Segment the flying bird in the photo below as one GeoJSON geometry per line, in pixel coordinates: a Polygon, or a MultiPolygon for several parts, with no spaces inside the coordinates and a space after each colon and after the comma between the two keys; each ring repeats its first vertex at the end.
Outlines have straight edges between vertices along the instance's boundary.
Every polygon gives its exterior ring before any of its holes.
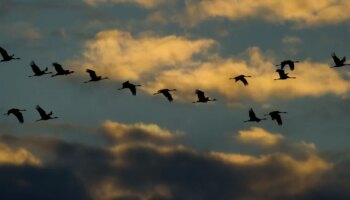
{"type": "Polygon", "coordinates": [[[24,121],[23,114],[20,112],[25,111],[27,110],[23,109],[22,109],[13,108],[9,109],[7,113],[3,114],[9,116],[11,114],[12,114],[17,118],[20,123],[23,123],[24,121]]]}
{"type": "Polygon", "coordinates": [[[93,82],[99,81],[104,79],[108,79],[108,77],[97,76],[95,71],[90,69],[87,69],[86,72],[90,74],[89,75],[91,79],[89,81],[85,81],[84,83],[93,82]]]}
{"type": "Polygon", "coordinates": [[[286,72],[282,69],[277,69],[276,72],[278,72],[280,78],[278,79],[273,79],[276,80],[285,80],[290,78],[294,79],[297,77],[292,77],[288,76],[288,73],[284,73],[286,72]]]}
{"type": "Polygon", "coordinates": [[[282,122],[281,115],[279,114],[283,113],[287,113],[288,112],[273,111],[268,114],[265,114],[265,116],[270,115],[272,120],[276,120],[279,126],[283,125],[282,124],[282,122]]]}
{"type": "Polygon", "coordinates": [[[32,70],[34,73],[35,74],[28,77],[41,76],[45,74],[50,74],[53,72],[47,72],[48,70],[47,66],[44,70],[42,70],[38,67],[34,61],[32,61],[30,65],[32,69],[32,70]]]}
{"type": "Polygon", "coordinates": [[[253,77],[251,76],[240,75],[232,78],[229,79],[234,79],[236,83],[237,82],[240,81],[246,86],[248,85],[248,80],[247,82],[246,77],[253,77]]]}
{"type": "Polygon", "coordinates": [[[200,90],[196,89],[195,92],[196,95],[197,93],[198,100],[191,103],[207,103],[209,101],[216,101],[216,99],[211,99],[210,97],[206,97],[204,92],[200,90]]]}
{"type": "Polygon", "coordinates": [[[1,60],[0,61],[1,62],[5,62],[17,59],[21,59],[20,58],[16,58],[13,56],[15,56],[14,54],[10,55],[9,55],[5,49],[1,47],[0,48],[0,53],[3,59],[1,60]]]}
{"type": "Polygon", "coordinates": [[[335,64],[333,67],[342,67],[348,65],[350,65],[350,64],[345,64],[346,58],[347,57],[344,57],[340,60],[336,55],[335,53],[332,53],[332,57],[335,64]]]}
{"type": "Polygon", "coordinates": [[[136,87],[138,87],[142,85],[137,85],[133,84],[128,81],[127,81],[123,83],[122,82],[122,87],[117,90],[128,89],[129,89],[134,97],[136,94],[136,87]]]}
{"type": "Polygon", "coordinates": [[[56,62],[52,64],[54,67],[56,71],[56,74],[55,74],[50,77],[53,77],[61,75],[68,75],[72,73],[74,73],[74,71],[67,70],[63,69],[62,65],[60,65],[60,64],[56,62]]]}
{"type": "Polygon", "coordinates": [[[266,118],[260,118],[256,117],[256,115],[253,110],[252,107],[249,111],[249,117],[250,119],[243,122],[260,122],[262,120],[266,120],[266,118]]]}
{"type": "Polygon", "coordinates": [[[172,95],[171,95],[170,91],[176,91],[176,89],[160,89],[162,90],[158,90],[158,92],[153,94],[153,95],[162,94],[167,98],[169,102],[173,101],[172,95]]]}
{"type": "Polygon", "coordinates": [[[53,112],[51,111],[50,113],[46,113],[46,111],[44,111],[38,104],[36,107],[37,112],[38,111],[41,118],[41,119],[35,121],[40,121],[53,119],[57,119],[59,117],[52,117],[53,112]]]}
{"type": "Polygon", "coordinates": [[[283,70],[285,66],[289,66],[289,67],[292,72],[295,68],[295,63],[299,63],[300,61],[285,60],[283,61],[279,64],[275,65],[277,66],[281,66],[280,70],[281,69],[283,70]]]}

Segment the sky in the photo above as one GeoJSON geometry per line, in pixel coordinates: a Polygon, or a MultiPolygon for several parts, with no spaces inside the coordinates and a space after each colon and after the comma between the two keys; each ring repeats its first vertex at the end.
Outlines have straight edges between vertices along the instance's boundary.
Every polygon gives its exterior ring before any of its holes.
{"type": "Polygon", "coordinates": [[[19,123],[13,115],[0,117],[0,184],[2,188],[0,199],[70,199],[113,200],[170,200],[217,199],[257,200],[298,199],[302,200],[349,199],[350,175],[348,171],[350,164],[350,115],[350,71],[348,67],[330,68],[334,65],[331,55],[334,51],[340,58],[350,56],[350,12],[350,0],[261,0],[60,0],[0,0],[0,46],[22,59],[0,63],[0,88],[1,96],[0,111],[5,113],[11,108],[25,109],[23,125],[19,123]],[[52,62],[59,62],[64,68],[75,71],[71,75],[53,78],[49,75],[32,78],[31,61],[53,73],[52,62]],[[275,110],[288,112],[282,115],[283,125],[279,126],[269,116],[267,121],[244,123],[251,107],[259,117],[275,110]],[[300,61],[294,71],[286,70],[294,79],[277,81],[276,64],[288,59],[300,61]],[[192,104],[196,99],[195,89],[202,90],[217,101],[204,104],[192,104]],[[58,119],[36,122],[40,117],[35,109],[36,104],[53,113],[58,119]],[[128,91],[118,89],[126,80],[139,85],[136,97],[128,91]],[[85,69],[94,69],[98,75],[107,76],[106,80],[83,84],[90,79],[85,69]],[[173,92],[174,102],[168,102],[164,96],[152,94],[163,88],[178,89],[173,92]],[[248,87],[228,79],[241,74],[250,75],[248,87]]]}

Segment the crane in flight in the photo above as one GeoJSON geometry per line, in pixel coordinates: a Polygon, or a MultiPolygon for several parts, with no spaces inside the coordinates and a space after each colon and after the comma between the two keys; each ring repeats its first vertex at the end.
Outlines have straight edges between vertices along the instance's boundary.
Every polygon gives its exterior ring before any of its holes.
{"type": "Polygon", "coordinates": [[[47,72],[48,70],[47,66],[44,70],[42,70],[38,67],[34,61],[33,60],[30,64],[31,67],[34,74],[34,75],[29,76],[29,77],[40,76],[44,75],[45,74],[50,74],[53,72],[47,72]]]}
{"type": "Polygon", "coordinates": [[[213,99],[209,97],[206,97],[204,92],[198,89],[196,89],[195,92],[196,96],[197,94],[198,100],[191,103],[206,103],[210,101],[217,101],[215,98],[213,99]]]}
{"type": "Polygon", "coordinates": [[[67,70],[63,69],[62,65],[56,62],[52,64],[54,67],[56,71],[56,74],[55,74],[50,77],[53,77],[61,75],[68,75],[74,73],[74,71],[67,70]]]}
{"type": "Polygon", "coordinates": [[[8,53],[4,48],[0,47],[0,53],[2,57],[2,61],[1,59],[0,62],[5,62],[13,60],[17,60],[21,58],[16,57],[18,58],[13,57],[15,56],[14,54],[10,55],[8,53]]]}
{"type": "Polygon", "coordinates": [[[240,75],[232,78],[229,79],[234,79],[236,83],[237,82],[240,81],[246,86],[248,85],[248,82],[246,78],[249,77],[253,77],[251,76],[240,75]]]}
{"type": "Polygon", "coordinates": [[[7,113],[3,114],[9,116],[11,114],[12,114],[18,119],[19,123],[23,123],[24,122],[24,118],[23,117],[22,111],[26,111],[27,110],[23,109],[12,108],[8,110],[7,113]]]}
{"type": "Polygon", "coordinates": [[[350,65],[350,64],[345,64],[346,60],[346,59],[345,55],[340,61],[340,58],[337,57],[335,53],[332,53],[332,57],[335,64],[333,67],[333,68],[338,67],[342,67],[348,65],[350,65]]]}
{"type": "Polygon", "coordinates": [[[273,79],[276,80],[282,80],[291,79],[289,78],[294,79],[297,77],[292,77],[288,76],[288,73],[284,73],[286,72],[282,69],[277,69],[276,72],[278,72],[280,78],[278,79],[273,79]]]}
{"type": "Polygon", "coordinates": [[[173,100],[173,98],[170,92],[172,91],[176,91],[176,89],[160,89],[162,90],[158,90],[158,92],[153,94],[153,95],[162,94],[167,98],[169,102],[172,102],[173,100]]]}
{"type": "Polygon", "coordinates": [[[52,111],[48,113],[44,110],[38,105],[36,107],[37,112],[38,111],[41,118],[41,119],[35,121],[44,121],[52,119],[56,119],[59,117],[52,117],[53,113],[52,111]]]}
{"type": "Polygon", "coordinates": [[[275,65],[277,66],[281,66],[280,70],[281,68],[283,71],[284,67],[289,66],[289,67],[292,72],[295,68],[295,63],[299,63],[301,61],[286,60],[283,61],[279,64],[275,65]]]}
{"type": "Polygon", "coordinates": [[[266,120],[266,118],[260,118],[256,117],[256,115],[253,110],[252,107],[249,111],[249,120],[243,121],[246,122],[259,122],[263,120],[266,120]]]}
{"type": "Polygon", "coordinates": [[[277,111],[273,111],[268,114],[265,114],[265,116],[266,116],[270,115],[272,120],[276,120],[279,126],[283,125],[282,124],[282,119],[280,114],[283,113],[288,113],[286,112],[277,111]]]}
{"type": "Polygon", "coordinates": [[[138,87],[142,85],[137,85],[133,84],[128,81],[127,81],[123,83],[122,82],[122,87],[117,90],[128,89],[129,89],[134,97],[136,94],[136,87],[138,87]]]}
{"type": "Polygon", "coordinates": [[[97,76],[95,71],[90,69],[87,69],[86,71],[89,75],[91,79],[89,81],[85,81],[84,83],[93,82],[100,81],[104,79],[108,79],[108,77],[97,76]]]}

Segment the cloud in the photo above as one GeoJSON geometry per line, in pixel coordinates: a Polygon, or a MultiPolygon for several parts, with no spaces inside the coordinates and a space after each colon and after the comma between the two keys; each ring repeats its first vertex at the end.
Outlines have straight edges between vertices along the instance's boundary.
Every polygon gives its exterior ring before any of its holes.
{"type": "Polygon", "coordinates": [[[41,32],[31,24],[26,22],[18,22],[11,25],[6,29],[4,31],[5,33],[18,40],[23,40],[29,42],[37,41],[38,40],[42,38],[43,36],[41,32]]]}
{"type": "Polygon", "coordinates": [[[13,165],[19,165],[17,166],[24,165],[30,165],[39,166],[41,163],[40,159],[36,158],[32,153],[23,148],[15,149],[10,148],[9,146],[3,143],[0,143],[0,165],[8,164],[13,165]]]}
{"type": "Polygon", "coordinates": [[[166,2],[166,0],[85,0],[83,1],[90,5],[95,6],[99,4],[106,3],[113,3],[117,4],[122,3],[128,3],[137,4],[146,8],[153,8],[158,6],[166,2]]]}
{"type": "Polygon", "coordinates": [[[111,30],[98,33],[97,36],[86,44],[86,49],[84,52],[85,61],[83,65],[97,70],[98,72],[112,76],[112,78],[121,80],[122,79],[140,80],[144,76],[152,74],[157,69],[186,64],[190,63],[193,56],[203,53],[216,43],[212,40],[208,39],[192,40],[186,38],[173,35],[162,37],[147,34],[142,36],[136,37],[132,36],[130,33],[117,30],[111,30]]]}
{"type": "Polygon", "coordinates": [[[350,14],[344,11],[350,9],[350,2],[346,0],[325,0],[321,2],[316,0],[303,1],[297,0],[282,1],[268,0],[263,1],[245,0],[233,0],[229,1],[225,0],[200,0],[196,1],[190,1],[186,6],[186,16],[185,18],[186,22],[193,25],[201,21],[217,17],[223,17],[233,21],[244,19],[261,19],[273,23],[278,23],[291,22],[295,25],[305,27],[309,26],[330,25],[338,23],[347,22],[350,18],[350,14]]]}
{"type": "Polygon", "coordinates": [[[253,144],[258,145],[264,147],[269,147],[278,145],[284,138],[284,136],[280,134],[278,134],[270,133],[265,130],[261,128],[255,127],[254,127],[250,129],[252,130],[245,130],[239,131],[238,136],[237,134],[236,139],[240,142],[249,144],[253,144]]]}
{"type": "Polygon", "coordinates": [[[282,38],[282,43],[287,45],[300,44],[302,41],[299,37],[295,36],[290,36],[288,35],[282,38]]]}

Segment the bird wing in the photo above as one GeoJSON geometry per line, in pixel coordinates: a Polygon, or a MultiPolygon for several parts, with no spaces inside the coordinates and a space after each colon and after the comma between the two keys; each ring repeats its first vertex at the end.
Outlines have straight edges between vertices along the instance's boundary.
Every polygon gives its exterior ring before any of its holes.
{"type": "Polygon", "coordinates": [[[276,114],[273,118],[277,121],[278,125],[282,126],[280,125],[282,125],[282,120],[280,115],[278,114],[276,114]]]}
{"type": "Polygon", "coordinates": [[[173,99],[172,96],[169,91],[163,91],[162,94],[170,101],[174,100],[173,99]]]}
{"type": "Polygon", "coordinates": [[[346,59],[346,57],[344,56],[341,61],[343,63],[345,63],[346,59]]]}
{"type": "Polygon", "coordinates": [[[256,119],[256,116],[252,108],[251,110],[250,108],[249,113],[249,118],[252,119],[256,119]]]}
{"type": "Polygon", "coordinates": [[[198,99],[205,99],[205,95],[203,91],[197,89],[196,92],[196,93],[198,97],[198,99]]]}
{"type": "Polygon", "coordinates": [[[131,90],[132,95],[136,95],[136,86],[132,84],[130,84],[129,86],[130,92],[131,90]]]}
{"type": "Polygon", "coordinates": [[[285,70],[280,69],[282,70],[279,70],[277,71],[280,77],[282,77],[286,75],[284,71],[285,70]]]}
{"type": "Polygon", "coordinates": [[[30,65],[32,69],[35,74],[40,74],[41,72],[40,68],[36,65],[34,61],[32,61],[30,65]]]}
{"type": "Polygon", "coordinates": [[[87,69],[86,72],[89,73],[89,74],[92,80],[93,79],[97,79],[97,76],[95,71],[93,70],[87,69]]]}
{"type": "Polygon", "coordinates": [[[3,58],[8,57],[9,57],[8,53],[7,52],[4,48],[0,47],[0,54],[1,54],[3,58]]]}
{"type": "Polygon", "coordinates": [[[59,73],[63,73],[64,71],[63,66],[62,68],[62,64],[61,66],[60,64],[55,62],[55,63],[52,64],[57,72],[59,73]]]}
{"type": "Polygon", "coordinates": [[[24,121],[22,113],[18,110],[12,110],[12,112],[11,113],[16,116],[16,117],[20,123],[23,123],[24,121]]]}
{"type": "Polygon", "coordinates": [[[246,77],[242,77],[238,80],[242,81],[245,86],[248,85],[248,81],[244,78],[246,77]]]}
{"type": "Polygon", "coordinates": [[[290,70],[292,70],[293,71],[295,67],[295,65],[293,61],[289,63],[290,70]]]}
{"type": "Polygon", "coordinates": [[[39,113],[41,117],[43,117],[47,116],[46,112],[38,105],[37,104],[36,109],[39,113]]]}
{"type": "Polygon", "coordinates": [[[332,57],[334,61],[336,65],[337,64],[341,63],[341,60],[337,57],[335,53],[334,54],[333,52],[332,57]]]}

